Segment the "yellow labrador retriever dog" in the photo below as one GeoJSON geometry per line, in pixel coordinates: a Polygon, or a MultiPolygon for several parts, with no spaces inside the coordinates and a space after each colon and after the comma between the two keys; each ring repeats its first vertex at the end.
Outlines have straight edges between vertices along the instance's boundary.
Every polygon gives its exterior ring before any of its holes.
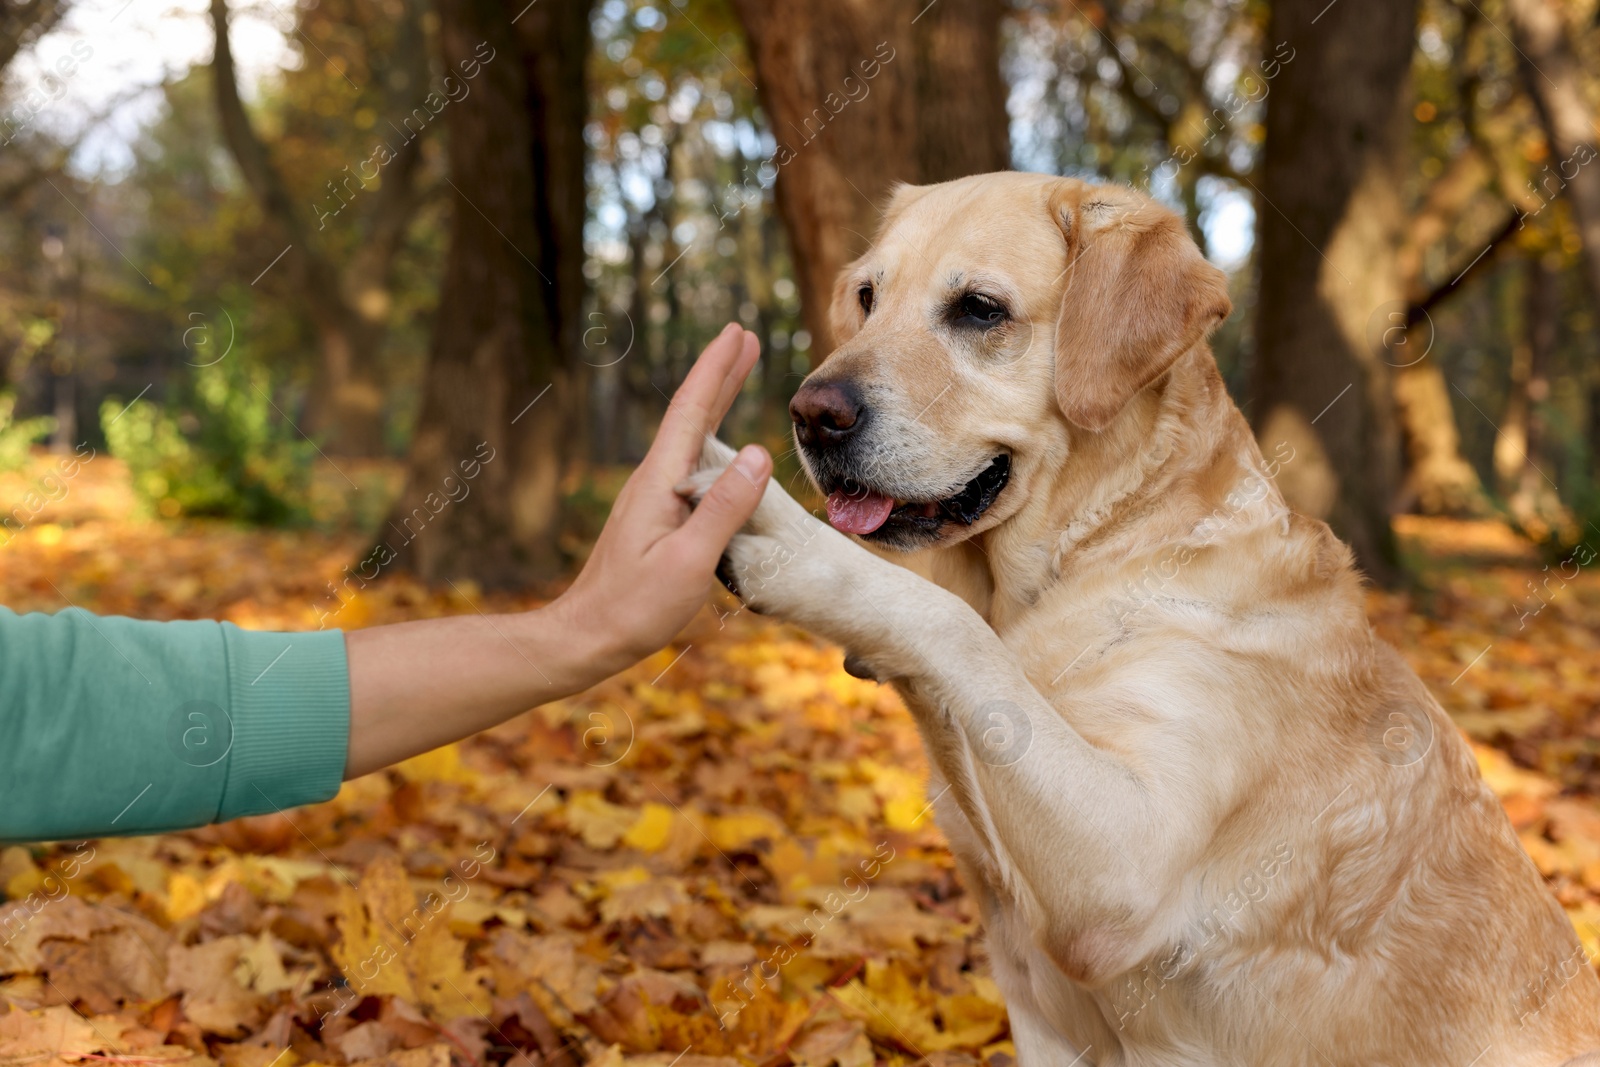
{"type": "MultiPolygon", "coordinates": [[[[1600,982],[1447,715],[1397,654],[1370,630],[1351,553],[1323,524],[1288,510],[1273,480],[1293,451],[1259,447],[1221,382],[1205,338],[1231,311],[1222,273],[1203,259],[1177,215],[1132,189],[1007,172],[896,192],[874,247],[842,273],[830,309],[840,346],[804,383],[791,406],[802,458],[828,501],[825,525],[774,485],[724,559],[724,578],[753,609],[795,622],[847,648],[854,666],[897,685],[916,718],[930,759],[937,816],[981,909],[1022,1065],[1304,1065],[1308,1067],[1553,1067],[1600,1048],[1600,982]]],[[[732,453],[711,442],[695,484],[703,487],[732,453]]]]}

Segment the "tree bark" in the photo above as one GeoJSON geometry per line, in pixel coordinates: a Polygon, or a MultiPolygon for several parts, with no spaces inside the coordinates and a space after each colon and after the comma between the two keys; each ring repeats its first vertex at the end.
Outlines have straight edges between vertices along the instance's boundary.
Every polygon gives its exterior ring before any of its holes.
{"type": "Polygon", "coordinates": [[[880,219],[882,202],[897,182],[930,183],[1009,167],[1006,91],[999,70],[1000,0],[874,0],[733,0],[755,59],[754,77],[779,147],[767,168],[776,168],[776,200],[789,235],[814,366],[834,347],[826,313],[834,280],[842,267],[865,249],[880,219]]]}
{"type": "Polygon", "coordinates": [[[1346,0],[1325,8],[1281,0],[1273,5],[1267,39],[1290,44],[1298,55],[1283,67],[1267,106],[1265,142],[1258,198],[1260,283],[1253,415],[1258,435],[1269,450],[1286,441],[1296,453],[1279,478],[1285,494],[1297,509],[1328,521],[1349,544],[1372,579],[1388,584],[1398,576],[1390,516],[1397,483],[1399,450],[1388,351],[1382,342],[1391,312],[1407,308],[1397,255],[1406,214],[1402,197],[1415,0],[1346,0]]]}
{"type": "Polygon", "coordinates": [[[451,236],[418,425],[409,453],[407,482],[367,570],[392,564],[430,581],[462,579],[506,587],[555,576],[564,566],[558,542],[562,477],[572,452],[573,414],[580,400],[574,362],[581,332],[584,194],[583,131],[589,3],[530,4],[513,23],[514,9],[495,0],[439,0],[440,42],[447,68],[475,61],[481,65],[472,93],[449,108],[449,166],[455,194],[451,236]]]}
{"type": "Polygon", "coordinates": [[[1595,146],[1595,119],[1586,95],[1584,69],[1571,40],[1577,29],[1567,24],[1559,4],[1546,0],[1507,0],[1523,83],[1534,104],[1549,147],[1550,163],[1531,182],[1540,202],[1560,193],[1567,196],[1583,244],[1586,281],[1595,305],[1600,308],[1600,165],[1595,146]]]}

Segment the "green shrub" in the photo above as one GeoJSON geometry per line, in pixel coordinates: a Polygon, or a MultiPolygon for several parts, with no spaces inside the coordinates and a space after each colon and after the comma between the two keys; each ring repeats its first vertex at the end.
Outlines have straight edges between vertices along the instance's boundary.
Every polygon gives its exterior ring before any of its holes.
{"type": "Polygon", "coordinates": [[[271,381],[265,372],[236,359],[198,368],[185,393],[182,413],[176,415],[151,401],[137,400],[124,410],[121,402],[109,397],[101,407],[101,421],[111,453],[128,464],[136,493],[160,514],[171,519],[180,515],[224,517],[265,525],[294,525],[307,520],[314,445],[300,436],[271,404],[271,381]]]}
{"type": "Polygon", "coordinates": [[[15,397],[12,393],[0,393],[0,471],[18,470],[25,463],[32,445],[54,431],[57,424],[54,417],[42,416],[19,420],[14,419],[15,397]]]}

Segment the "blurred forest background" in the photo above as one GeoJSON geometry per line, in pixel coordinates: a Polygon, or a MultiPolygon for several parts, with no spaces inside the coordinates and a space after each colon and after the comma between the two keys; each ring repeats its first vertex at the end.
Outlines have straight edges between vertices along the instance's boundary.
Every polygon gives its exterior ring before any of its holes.
{"type": "MultiPolygon", "coordinates": [[[[1122,0],[535,0],[217,0],[165,8],[166,0],[6,0],[0,43],[6,78],[0,105],[0,461],[19,462],[29,443],[108,450],[128,464],[143,507],[154,517],[216,516],[260,524],[344,523],[389,539],[384,567],[508,587],[568,573],[700,345],[730,319],[758,332],[765,352],[726,435],[784,447],[787,396],[830,347],[822,312],[834,272],[865,245],[889,187],[1011,167],[1131,182],[1183,211],[1206,253],[1231,272],[1237,310],[1214,343],[1230,388],[1263,437],[1296,448],[1282,484],[1301,509],[1329,518],[1380,582],[1402,576],[1390,522],[1397,513],[1504,517],[1557,555],[1594,531],[1600,439],[1600,167],[1593,164],[1600,31],[1588,0],[1340,0],[1327,4],[1122,0]],[[147,48],[204,39],[161,78],[106,93],[108,41],[154,25],[147,48]],[[244,69],[230,45],[245,26],[278,42],[275,62],[244,69]],[[459,502],[461,462],[493,455],[459,502]],[[310,507],[318,479],[331,481],[338,508],[310,507]],[[74,84],[102,88],[88,108],[74,84]]],[[[2,519],[13,534],[27,525],[25,507],[2,519]]]]}

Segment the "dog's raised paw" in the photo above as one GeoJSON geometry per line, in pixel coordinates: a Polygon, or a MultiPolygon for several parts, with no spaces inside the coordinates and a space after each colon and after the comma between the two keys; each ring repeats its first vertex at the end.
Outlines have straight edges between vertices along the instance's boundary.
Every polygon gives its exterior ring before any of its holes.
{"type": "MultiPolygon", "coordinates": [[[[751,610],[795,620],[819,589],[832,589],[837,583],[831,562],[844,539],[795,501],[776,480],[769,480],[755,513],[728,545],[717,570],[718,579],[751,610]]],[[[735,456],[733,449],[709,437],[702,451],[699,468],[678,484],[676,490],[693,504],[698,504],[735,456]]]]}
{"type": "Polygon", "coordinates": [[[738,566],[731,557],[729,552],[725,552],[719,561],[716,571],[717,579],[728,591],[741,601],[744,609],[756,614],[762,614],[761,610],[749,600],[742,590],[738,566]]]}

